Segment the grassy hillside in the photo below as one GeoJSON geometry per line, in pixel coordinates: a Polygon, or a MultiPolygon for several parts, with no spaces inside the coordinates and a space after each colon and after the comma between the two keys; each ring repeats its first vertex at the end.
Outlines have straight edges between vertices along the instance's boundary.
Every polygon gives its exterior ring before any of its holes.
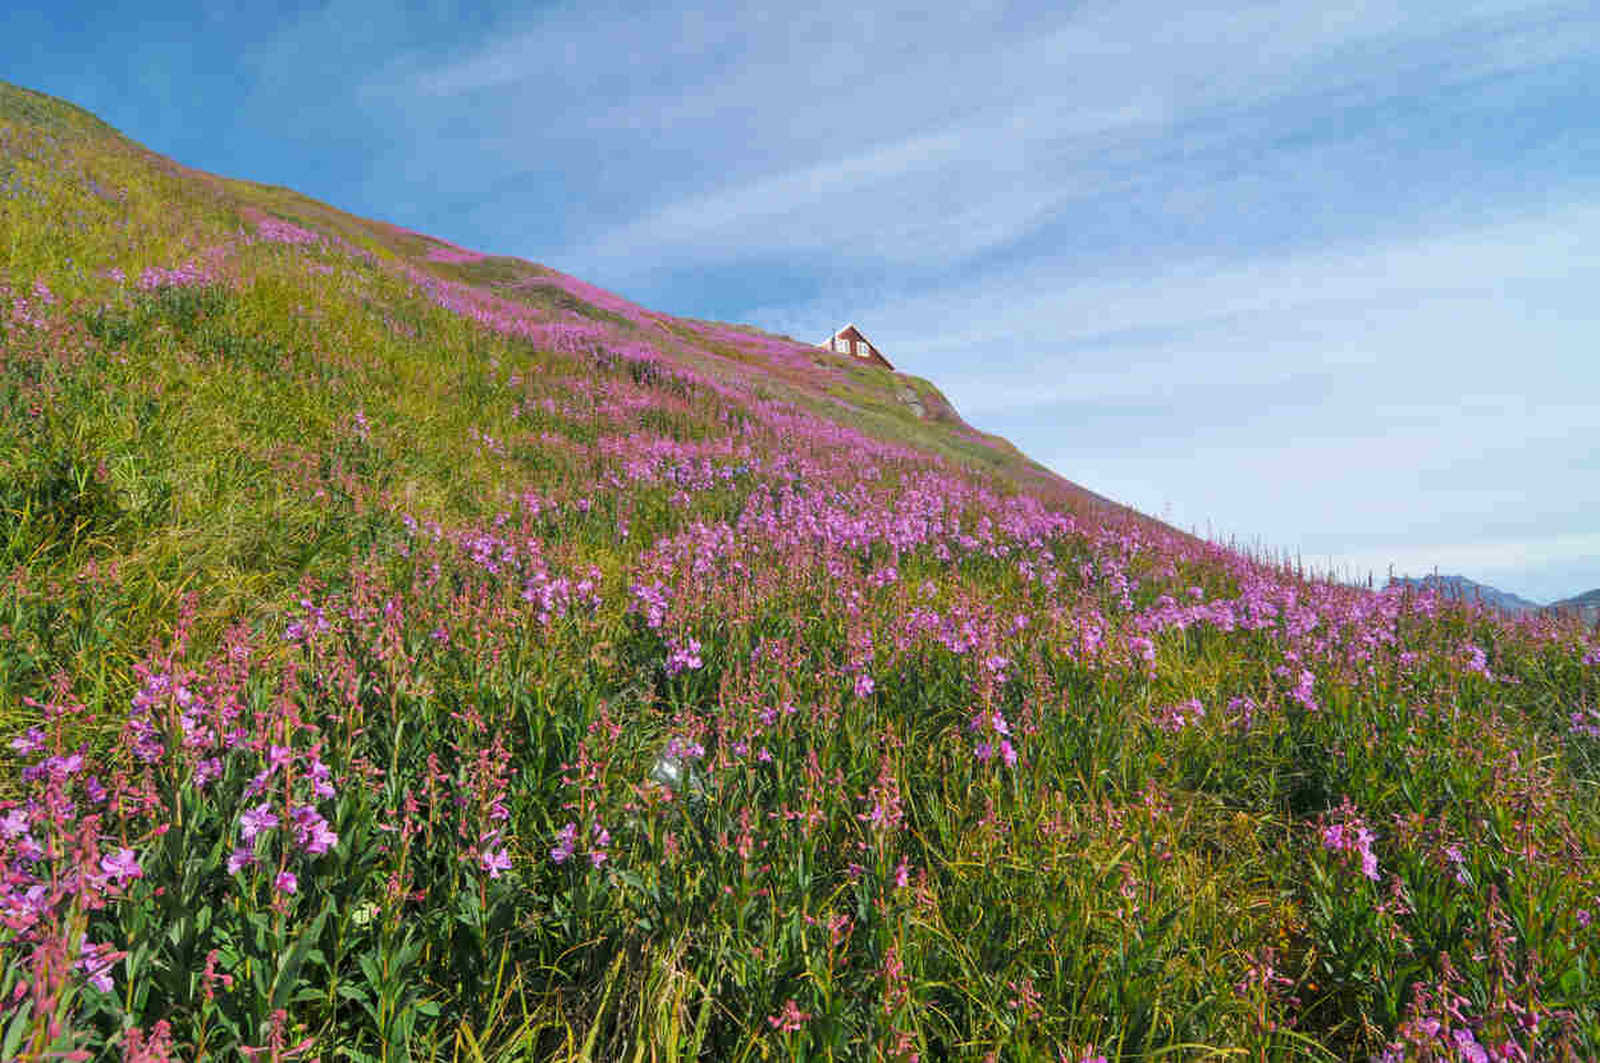
{"type": "Polygon", "coordinates": [[[0,780],[0,1057],[348,1059],[680,1059],[1595,1058],[1600,1052],[1599,866],[1600,638],[1569,617],[1512,618],[1409,587],[1376,593],[1333,585],[1181,535],[1068,484],[963,422],[931,385],[740,326],[672,318],[522,260],[485,256],[272,188],[185,170],[61,102],[0,84],[0,721],[11,755],[0,780]]]}

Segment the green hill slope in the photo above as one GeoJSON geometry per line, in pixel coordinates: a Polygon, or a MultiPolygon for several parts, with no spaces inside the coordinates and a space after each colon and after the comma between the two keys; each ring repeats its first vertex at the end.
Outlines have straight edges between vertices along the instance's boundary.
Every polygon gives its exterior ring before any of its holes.
{"type": "Polygon", "coordinates": [[[69,104],[0,84],[0,718],[12,757],[0,780],[0,1055],[356,1059],[1144,1058],[1162,1056],[1592,1058],[1600,1051],[1596,781],[1600,765],[1600,640],[1570,616],[1512,618],[1409,587],[1374,593],[1321,582],[1183,535],[1074,486],[964,423],[932,385],[742,326],[673,318],[523,260],[483,255],[273,188],[192,171],[143,149],[69,104]]]}

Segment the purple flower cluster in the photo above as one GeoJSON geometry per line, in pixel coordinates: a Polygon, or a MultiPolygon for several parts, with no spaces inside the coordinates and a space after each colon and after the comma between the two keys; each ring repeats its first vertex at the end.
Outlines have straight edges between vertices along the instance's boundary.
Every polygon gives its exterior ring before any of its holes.
{"type": "Polygon", "coordinates": [[[277,218],[268,217],[258,222],[255,234],[257,239],[268,242],[296,246],[309,246],[322,244],[325,240],[320,234],[277,218]]]}
{"type": "Polygon", "coordinates": [[[1197,725],[1207,716],[1201,700],[1192,698],[1181,702],[1163,707],[1157,710],[1154,716],[1154,723],[1159,729],[1171,733],[1181,731],[1188,725],[1197,725]]]}
{"type": "Polygon", "coordinates": [[[680,642],[674,638],[668,641],[668,654],[665,665],[666,674],[670,677],[678,675],[685,671],[700,669],[704,665],[701,656],[702,645],[696,638],[690,637],[680,642]]]}
{"type": "Polygon", "coordinates": [[[556,832],[556,844],[550,849],[550,859],[557,864],[563,864],[573,856],[575,849],[578,828],[576,823],[569,822],[556,832]]]}
{"type": "Polygon", "coordinates": [[[1364,823],[1352,804],[1346,799],[1337,812],[1335,821],[1325,824],[1321,830],[1322,844],[1325,850],[1357,862],[1363,875],[1376,883],[1380,878],[1378,859],[1371,848],[1377,837],[1364,823]]]}
{"type": "MultiPolygon", "coordinates": [[[[550,850],[550,860],[559,865],[565,863],[573,857],[576,851],[579,829],[576,823],[569,822],[556,832],[556,843],[550,850]]],[[[599,868],[609,860],[610,832],[601,824],[597,822],[592,825],[588,854],[591,868],[599,868]]]]}
{"type": "Polygon", "coordinates": [[[486,256],[481,253],[451,246],[434,246],[429,249],[426,255],[428,261],[450,264],[468,264],[482,261],[486,256]]]}
{"type": "Polygon", "coordinates": [[[974,758],[981,763],[987,763],[998,755],[1005,766],[1012,767],[1016,764],[1017,754],[1011,739],[1011,728],[1003,713],[997,710],[982,710],[969,719],[968,730],[977,736],[973,751],[974,758]]]}
{"type": "MultiPolygon", "coordinates": [[[[66,729],[86,709],[67,696],[64,684],[57,683],[56,696],[43,703],[25,697],[24,703],[47,720],[47,727],[32,727],[9,742],[12,750],[27,763],[19,773],[26,797],[0,802],[0,922],[7,930],[8,963],[36,975],[34,1006],[48,1005],[47,995],[60,990],[60,972],[69,967],[100,992],[112,991],[112,968],[125,955],[107,944],[95,942],[63,920],[66,913],[98,911],[116,902],[147,873],[136,850],[123,839],[103,834],[101,824],[121,795],[114,795],[91,773],[85,751],[65,748],[66,729]]],[[[27,981],[18,984],[18,998],[28,989],[27,981]]]]}
{"type": "Polygon", "coordinates": [[[166,268],[155,266],[146,267],[141,273],[136,285],[139,290],[149,292],[169,288],[180,288],[202,286],[213,282],[215,276],[207,269],[192,261],[174,268],[166,268]]]}
{"type": "Polygon", "coordinates": [[[262,847],[269,834],[283,827],[278,847],[280,861],[285,862],[299,854],[308,859],[324,855],[337,845],[340,837],[317,808],[315,802],[336,797],[331,771],[322,761],[316,749],[301,751],[288,746],[269,745],[266,765],[243,788],[247,799],[264,798],[245,808],[238,816],[238,842],[226,864],[231,875],[262,865],[262,847]]]}

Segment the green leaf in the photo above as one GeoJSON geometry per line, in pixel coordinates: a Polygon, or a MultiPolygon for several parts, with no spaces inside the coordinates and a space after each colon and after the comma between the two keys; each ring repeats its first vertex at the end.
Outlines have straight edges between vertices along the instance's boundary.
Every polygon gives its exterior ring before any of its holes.
{"type": "Polygon", "coordinates": [[[352,982],[346,981],[339,983],[336,988],[337,995],[350,1000],[354,1000],[359,1002],[369,1000],[369,995],[362,987],[352,982]]]}
{"type": "Polygon", "coordinates": [[[20,1046],[29,1028],[32,1009],[32,1000],[24,999],[19,1005],[6,1029],[3,1041],[0,1041],[0,1058],[11,1059],[18,1059],[20,1046]]]}
{"type": "Polygon", "coordinates": [[[285,1007],[296,984],[300,969],[319,938],[331,905],[326,905],[281,959],[270,995],[270,1008],[276,1010],[285,1007]]]}

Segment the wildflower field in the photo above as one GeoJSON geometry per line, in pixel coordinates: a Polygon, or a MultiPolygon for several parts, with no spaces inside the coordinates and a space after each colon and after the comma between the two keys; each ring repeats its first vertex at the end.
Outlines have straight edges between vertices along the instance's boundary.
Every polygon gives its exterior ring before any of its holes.
{"type": "Polygon", "coordinates": [[[0,1058],[341,1060],[1260,1059],[1578,1060],[1600,1058],[1600,635],[1567,618],[1507,616],[1422,592],[1347,587],[1180,533],[1071,486],[964,423],[929,384],[752,329],[661,315],[549,270],[349,216],[285,190],[194,172],[139,147],[71,105],[0,84],[0,827],[0,1058]]]}

